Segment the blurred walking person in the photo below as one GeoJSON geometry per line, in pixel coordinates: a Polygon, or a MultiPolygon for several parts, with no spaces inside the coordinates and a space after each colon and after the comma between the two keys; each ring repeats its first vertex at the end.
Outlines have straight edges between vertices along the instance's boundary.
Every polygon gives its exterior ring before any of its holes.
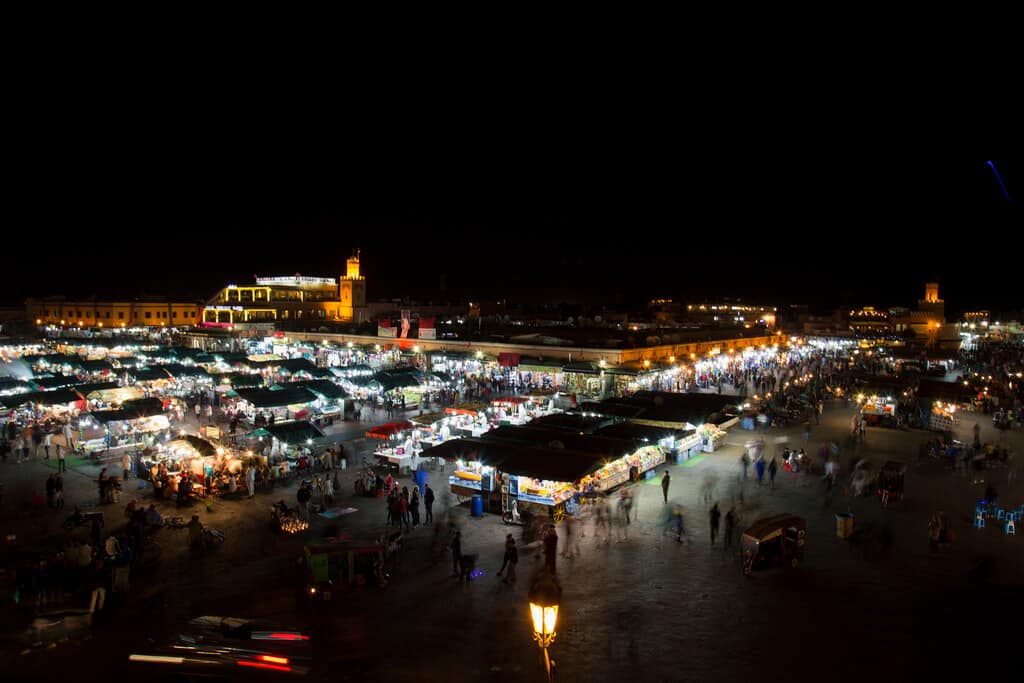
{"type": "Polygon", "coordinates": [[[721,514],[718,507],[718,503],[715,502],[709,513],[710,529],[710,536],[711,544],[713,546],[718,532],[721,514]]]}
{"type": "Polygon", "coordinates": [[[773,490],[774,488],[774,483],[778,467],[777,458],[773,458],[768,466],[769,480],[770,489],[773,490]]]}
{"type": "Polygon", "coordinates": [[[725,517],[725,529],[724,536],[726,548],[731,548],[733,535],[737,519],[734,505],[730,507],[725,517]]]}

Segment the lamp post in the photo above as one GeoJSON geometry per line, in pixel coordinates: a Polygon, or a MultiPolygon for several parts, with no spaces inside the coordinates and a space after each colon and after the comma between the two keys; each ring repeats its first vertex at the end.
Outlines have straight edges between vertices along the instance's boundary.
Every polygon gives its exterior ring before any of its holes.
{"type": "Polygon", "coordinates": [[[548,571],[545,571],[534,584],[529,592],[528,598],[530,606],[530,612],[534,630],[533,637],[541,649],[548,683],[553,683],[555,663],[550,659],[548,649],[556,635],[555,631],[561,594],[561,589],[548,571]]]}

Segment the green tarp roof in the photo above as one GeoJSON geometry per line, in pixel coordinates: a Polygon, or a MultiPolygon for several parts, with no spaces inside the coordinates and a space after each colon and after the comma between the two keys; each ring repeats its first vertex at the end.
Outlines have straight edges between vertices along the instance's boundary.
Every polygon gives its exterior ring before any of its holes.
{"type": "Polygon", "coordinates": [[[284,443],[296,445],[305,443],[309,439],[314,439],[322,438],[324,435],[318,428],[307,421],[287,421],[264,427],[270,434],[284,443]]]}
{"type": "Polygon", "coordinates": [[[30,392],[0,397],[0,401],[8,408],[15,408],[30,402],[42,405],[52,405],[67,404],[80,401],[81,397],[75,392],[67,389],[57,389],[59,390],[30,392]]]}
{"type": "Polygon", "coordinates": [[[309,390],[323,398],[328,399],[343,399],[349,396],[346,391],[336,384],[328,380],[320,379],[293,382],[282,386],[285,388],[290,387],[301,387],[309,390]]]}
{"type": "Polygon", "coordinates": [[[300,387],[294,387],[275,391],[267,389],[236,389],[238,396],[259,408],[279,407],[297,404],[305,404],[314,402],[318,398],[307,389],[300,387]]]}
{"type": "Polygon", "coordinates": [[[164,405],[160,399],[152,398],[143,398],[125,401],[120,409],[116,410],[95,411],[91,414],[98,422],[105,423],[115,421],[132,420],[162,414],[164,405]]]}

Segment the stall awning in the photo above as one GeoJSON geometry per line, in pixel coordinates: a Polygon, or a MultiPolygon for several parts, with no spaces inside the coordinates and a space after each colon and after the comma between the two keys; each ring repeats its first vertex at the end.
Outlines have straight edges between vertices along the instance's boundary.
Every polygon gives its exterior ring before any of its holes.
{"type": "Polygon", "coordinates": [[[399,433],[406,431],[414,427],[410,421],[399,421],[380,425],[369,430],[364,435],[371,438],[388,439],[399,433]]]}
{"type": "Polygon", "coordinates": [[[237,394],[240,398],[250,403],[257,408],[269,408],[312,403],[317,400],[316,396],[307,389],[299,387],[278,390],[258,389],[236,389],[237,394]]]}
{"type": "Polygon", "coordinates": [[[506,426],[493,429],[480,437],[485,441],[500,441],[527,444],[532,446],[559,449],[567,449],[600,456],[609,459],[617,459],[635,452],[639,446],[632,440],[607,436],[583,435],[565,430],[528,426],[506,426]]]}
{"type": "Polygon", "coordinates": [[[119,388],[118,382],[109,381],[111,382],[93,382],[75,385],[73,388],[74,391],[84,398],[89,398],[92,393],[119,388]]]}
{"type": "Polygon", "coordinates": [[[409,417],[410,421],[418,425],[422,425],[429,426],[447,417],[446,413],[440,412],[435,412],[409,417]]]}
{"type": "Polygon", "coordinates": [[[491,403],[494,406],[516,406],[528,402],[527,398],[519,396],[508,396],[506,397],[501,397],[493,399],[491,403]]]}
{"type": "Polygon", "coordinates": [[[132,378],[137,382],[167,380],[171,377],[169,373],[157,366],[157,367],[134,368],[127,371],[128,376],[132,378]]]}
{"type": "Polygon", "coordinates": [[[158,367],[165,371],[173,378],[177,380],[187,378],[206,378],[210,377],[209,373],[202,367],[192,365],[174,364],[165,364],[158,367]]]}
{"type": "Polygon", "coordinates": [[[32,357],[30,361],[32,364],[42,363],[53,366],[66,366],[78,368],[82,366],[82,361],[78,356],[61,354],[44,354],[44,355],[32,357]]]}
{"type": "Polygon", "coordinates": [[[48,390],[71,387],[83,383],[77,378],[70,375],[56,375],[50,376],[37,377],[29,380],[40,389],[44,390],[48,390]]]}
{"type": "Polygon", "coordinates": [[[535,363],[523,362],[518,366],[519,372],[557,374],[562,372],[562,366],[549,363],[535,363]]]}
{"type": "Polygon", "coordinates": [[[523,449],[517,451],[496,466],[503,472],[514,475],[531,477],[535,479],[559,482],[574,482],[600,468],[604,463],[605,459],[598,455],[555,449],[523,449]]]}
{"type": "Polygon", "coordinates": [[[592,375],[600,375],[603,370],[598,363],[587,361],[583,361],[579,362],[574,362],[564,365],[561,372],[570,373],[592,375]]]}
{"type": "Polygon", "coordinates": [[[324,435],[316,426],[307,421],[288,421],[266,426],[266,431],[279,440],[284,443],[294,445],[307,443],[307,441],[322,438],[324,435]]]}
{"type": "Polygon", "coordinates": [[[60,405],[74,403],[80,401],[81,397],[73,391],[64,389],[57,389],[59,390],[30,392],[16,394],[0,397],[0,400],[6,408],[16,408],[31,402],[38,405],[60,405]]]}
{"type": "Polygon", "coordinates": [[[336,400],[348,398],[349,394],[338,385],[328,380],[319,379],[294,382],[284,386],[289,387],[301,387],[309,390],[324,399],[332,400],[336,400]]]}
{"type": "Polygon", "coordinates": [[[446,413],[451,414],[472,415],[474,416],[481,413],[486,409],[487,405],[482,403],[472,402],[467,403],[461,403],[445,409],[446,413]]]}
{"type": "Polygon", "coordinates": [[[82,369],[88,372],[110,372],[113,370],[113,366],[109,362],[102,360],[83,360],[81,364],[82,369]]]}
{"type": "Polygon", "coordinates": [[[227,385],[233,388],[252,387],[262,387],[264,383],[263,376],[257,373],[235,372],[218,374],[214,376],[218,384],[227,385]]]}
{"type": "Polygon", "coordinates": [[[325,368],[321,368],[317,366],[309,360],[304,358],[294,358],[281,361],[279,364],[280,371],[292,374],[305,373],[315,378],[331,377],[331,372],[325,368]]]}
{"type": "Polygon", "coordinates": [[[600,428],[612,423],[610,420],[598,418],[585,417],[581,415],[573,414],[551,414],[532,420],[531,425],[535,426],[552,427],[590,434],[596,431],[600,428]]]}
{"type": "Polygon", "coordinates": [[[135,386],[115,387],[103,389],[95,389],[86,393],[82,387],[75,387],[75,390],[90,400],[98,400],[105,403],[121,403],[129,400],[145,398],[145,392],[140,388],[135,386]]]}
{"type": "Polygon", "coordinates": [[[670,437],[681,438],[688,433],[694,433],[679,429],[637,424],[632,422],[623,422],[604,427],[596,431],[597,435],[628,439],[632,439],[635,443],[648,444],[655,444],[661,440],[670,437]]]}
{"type": "Polygon", "coordinates": [[[216,447],[210,442],[200,437],[193,435],[181,435],[178,439],[168,442],[168,447],[172,447],[178,444],[185,444],[197,451],[200,456],[207,457],[215,455],[217,451],[216,447]]]}
{"type": "Polygon", "coordinates": [[[117,421],[131,420],[158,415],[164,412],[163,402],[156,398],[144,398],[125,401],[119,410],[96,411],[91,414],[98,421],[102,423],[117,421]]]}
{"type": "Polygon", "coordinates": [[[423,384],[423,377],[420,372],[413,370],[405,371],[384,371],[376,373],[374,377],[385,392],[396,388],[409,387],[416,387],[423,384]]]}

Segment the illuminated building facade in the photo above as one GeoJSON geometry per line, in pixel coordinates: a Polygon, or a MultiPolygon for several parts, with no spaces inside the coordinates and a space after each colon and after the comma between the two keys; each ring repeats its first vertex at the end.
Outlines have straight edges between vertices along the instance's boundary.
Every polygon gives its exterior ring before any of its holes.
{"type": "Polygon", "coordinates": [[[202,305],[196,302],[174,302],[156,299],[145,299],[130,301],[69,300],[64,297],[48,297],[44,298],[31,298],[26,301],[26,318],[38,325],[56,325],[89,328],[176,327],[196,325],[202,314],[202,305]]]}
{"type": "Polygon", "coordinates": [[[365,279],[360,273],[360,256],[358,250],[346,263],[345,275],[339,278],[299,276],[258,277],[252,285],[228,285],[208,301],[202,312],[202,325],[230,327],[241,324],[286,321],[362,321],[367,315],[365,279]]]}

